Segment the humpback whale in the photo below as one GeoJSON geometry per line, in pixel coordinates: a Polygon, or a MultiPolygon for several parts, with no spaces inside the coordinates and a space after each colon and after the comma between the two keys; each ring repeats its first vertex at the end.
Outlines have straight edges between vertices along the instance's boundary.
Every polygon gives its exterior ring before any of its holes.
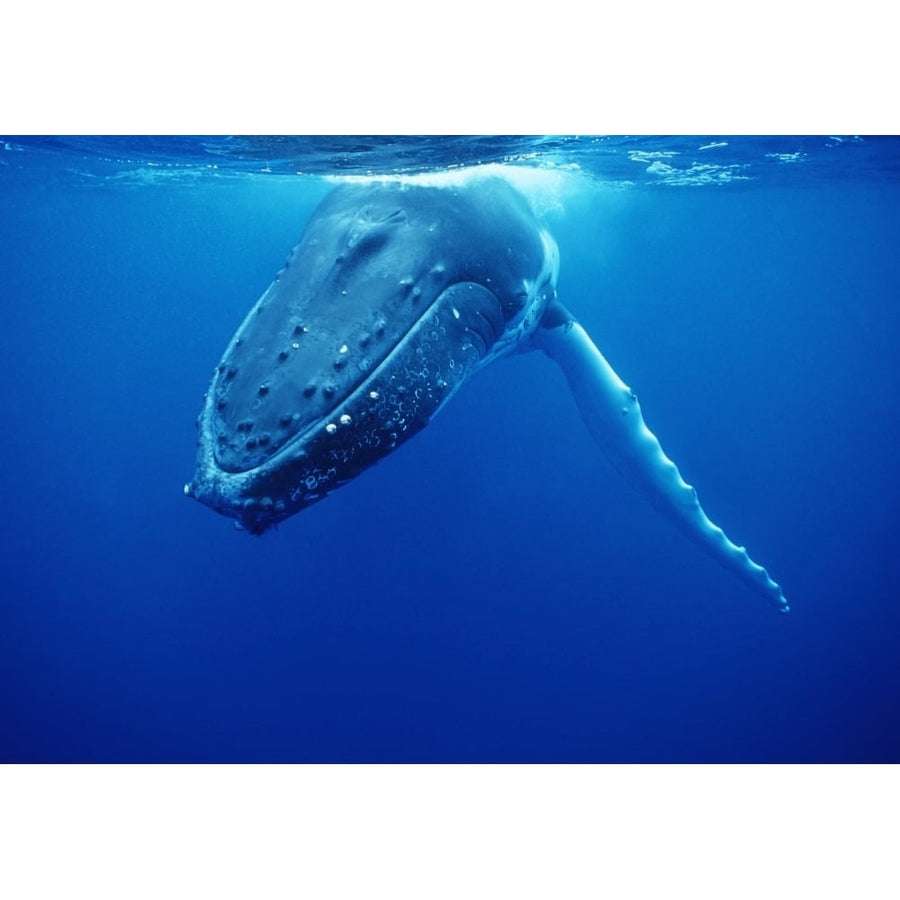
{"type": "Polygon", "coordinates": [[[558,248],[524,196],[503,178],[492,174],[445,185],[390,180],[338,185],[320,203],[286,262],[235,333],[214,373],[197,422],[199,433],[195,475],[183,491],[257,535],[328,495],[420,431],[474,372],[504,354],[541,349],[560,366],[592,437],[622,475],[705,551],[783,613],[789,607],[778,584],[705,515],[693,487],[686,483],[645,422],[636,395],[619,377],[578,322],[557,296],[558,248]]]}

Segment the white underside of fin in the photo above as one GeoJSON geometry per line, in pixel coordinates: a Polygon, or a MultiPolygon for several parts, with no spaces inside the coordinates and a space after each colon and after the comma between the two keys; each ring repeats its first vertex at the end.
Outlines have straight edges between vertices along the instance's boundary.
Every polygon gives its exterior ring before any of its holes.
{"type": "Polygon", "coordinates": [[[590,433],[618,471],[659,510],[678,525],[702,549],[775,606],[779,611],[787,612],[789,607],[778,584],[772,580],[765,569],[751,560],[745,549],[732,543],[721,529],[709,519],[700,505],[695,489],[684,481],[675,465],[665,454],[657,438],[646,425],[636,396],[614,371],[582,327],[559,307],[556,326],[539,328],[534,337],[536,342],[563,370],[590,433]]]}

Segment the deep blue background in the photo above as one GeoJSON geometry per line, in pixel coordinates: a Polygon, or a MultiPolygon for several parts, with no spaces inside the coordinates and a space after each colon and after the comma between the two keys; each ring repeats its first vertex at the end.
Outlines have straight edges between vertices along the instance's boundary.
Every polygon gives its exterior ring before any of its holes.
{"type": "Polygon", "coordinates": [[[900,296],[900,183],[864,177],[805,184],[609,188],[583,179],[546,215],[561,247],[560,294],[641,399],[644,415],[713,518],[782,584],[793,611],[782,617],[704,556],[620,481],[594,448],[557,370],[537,353],[501,361],[478,375],[422,434],[364,477],[258,540],[181,495],[194,463],[195,419],[212,370],[237,325],[280,266],[326,186],[315,180],[255,177],[122,183],[20,179],[7,172],[0,184],[2,515],[0,522],[0,762],[228,761],[900,762],[900,590],[897,577],[898,303],[900,296]]]}

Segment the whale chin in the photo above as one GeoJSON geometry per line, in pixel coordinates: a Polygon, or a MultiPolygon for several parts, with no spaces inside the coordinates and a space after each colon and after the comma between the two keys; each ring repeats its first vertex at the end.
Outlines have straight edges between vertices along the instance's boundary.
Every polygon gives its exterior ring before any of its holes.
{"type": "MultiPolygon", "coordinates": [[[[236,519],[249,533],[257,534],[319,500],[371,466],[422,429],[470,375],[487,359],[495,341],[488,321],[498,305],[495,297],[479,285],[459,284],[444,290],[404,337],[350,393],[325,408],[323,414],[287,440],[273,441],[265,431],[257,438],[251,429],[242,430],[220,415],[201,419],[201,451],[194,480],[186,487],[187,494],[236,519]],[[232,448],[236,433],[238,441],[247,434],[248,453],[241,454],[232,448]]],[[[294,414],[284,422],[293,425],[294,414]]]]}

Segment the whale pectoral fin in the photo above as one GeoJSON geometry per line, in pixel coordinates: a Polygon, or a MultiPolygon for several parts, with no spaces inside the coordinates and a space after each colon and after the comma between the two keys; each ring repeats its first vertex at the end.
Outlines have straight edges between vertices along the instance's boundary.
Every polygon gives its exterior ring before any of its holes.
{"type": "Polygon", "coordinates": [[[721,529],[708,518],[700,505],[695,490],[683,480],[675,464],[665,455],[658,440],[645,424],[637,398],[611,367],[585,331],[560,303],[554,302],[545,315],[534,337],[536,345],[545,351],[563,370],[590,433],[620,473],[659,510],[677,523],[688,536],[705,551],[783,612],[789,609],[780,587],[769,576],[766,570],[751,560],[745,549],[732,543],[721,529]]]}

